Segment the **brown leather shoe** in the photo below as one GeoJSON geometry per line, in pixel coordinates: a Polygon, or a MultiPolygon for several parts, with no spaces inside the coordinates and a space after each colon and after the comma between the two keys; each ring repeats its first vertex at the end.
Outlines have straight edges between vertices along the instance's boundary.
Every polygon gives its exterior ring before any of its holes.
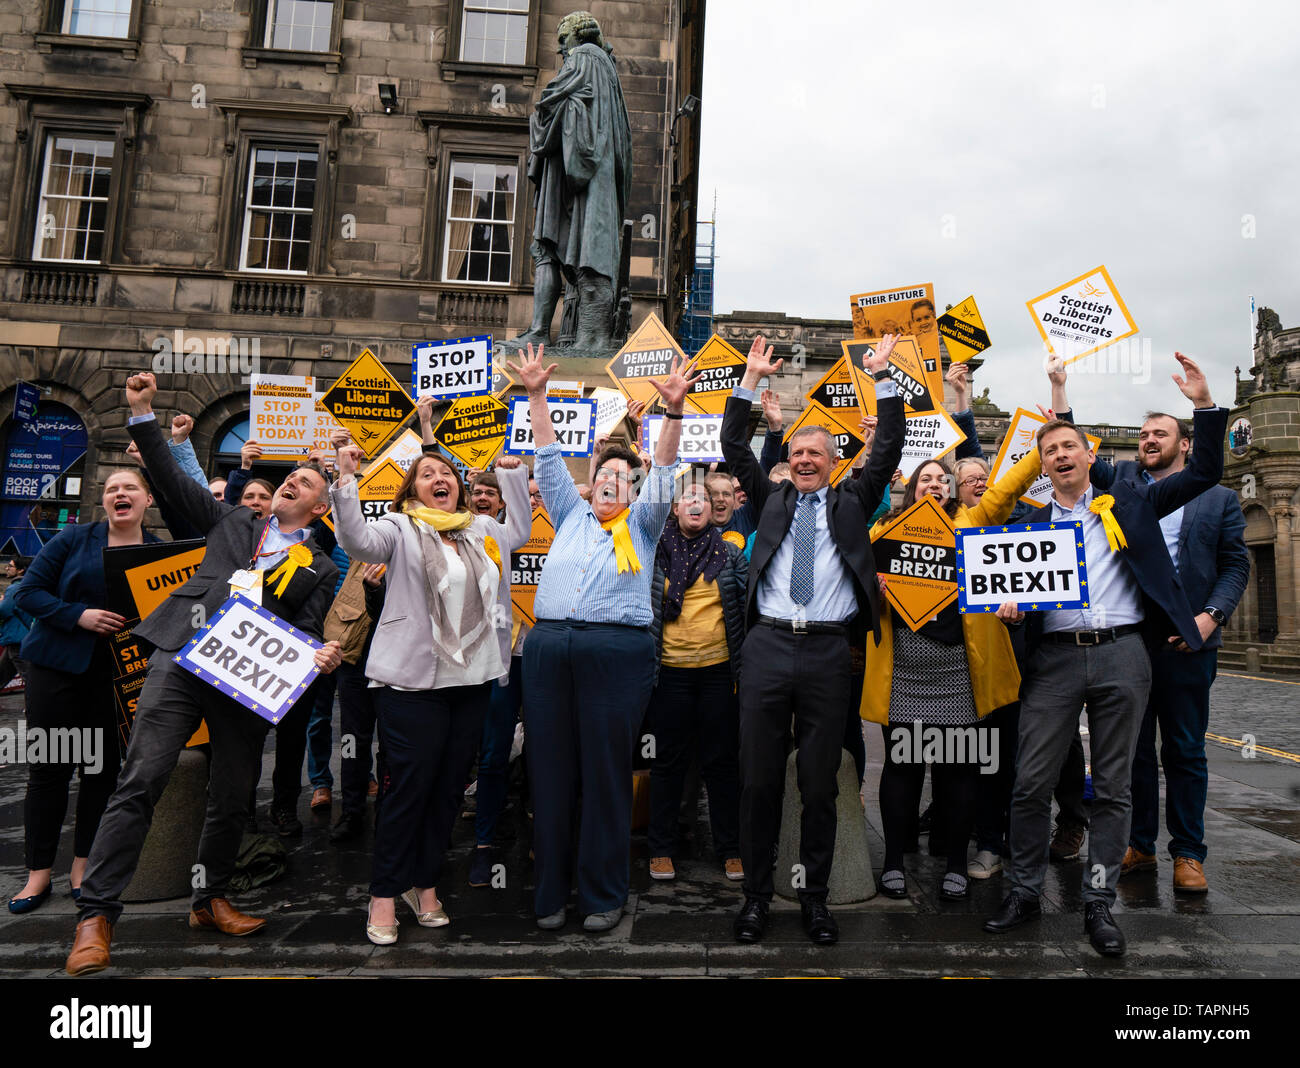
{"type": "Polygon", "coordinates": [[[82,976],[102,971],[110,966],[110,950],[112,927],[105,916],[93,916],[81,920],[77,925],[74,945],[66,961],[65,970],[71,976],[82,976]]]}
{"type": "Polygon", "coordinates": [[[1140,853],[1134,847],[1129,846],[1121,862],[1121,878],[1134,872],[1149,870],[1155,870],[1157,866],[1157,855],[1140,853]]]}
{"type": "Polygon", "coordinates": [[[1078,826],[1064,826],[1058,825],[1049,846],[1050,858],[1054,861],[1063,862],[1078,859],[1085,837],[1085,828],[1078,826]]]}
{"type": "Polygon", "coordinates": [[[1208,883],[1204,875],[1202,863],[1193,858],[1179,856],[1174,859],[1173,887],[1176,894],[1205,894],[1208,890],[1208,883]]]}
{"type": "Polygon", "coordinates": [[[668,857],[653,857],[649,865],[649,872],[652,879],[659,880],[673,880],[675,876],[675,869],[672,859],[668,857]]]}
{"type": "Polygon", "coordinates": [[[225,898],[214,898],[203,908],[191,911],[188,925],[192,928],[208,927],[233,936],[245,936],[261,930],[268,922],[263,918],[255,918],[239,912],[225,898]]]}
{"type": "Polygon", "coordinates": [[[323,787],[314,789],[310,804],[310,809],[315,809],[321,807],[329,807],[332,803],[332,792],[330,788],[326,787],[323,787]]]}
{"type": "Polygon", "coordinates": [[[724,862],[724,873],[726,878],[730,881],[741,881],[744,877],[743,865],[740,858],[727,858],[724,862]]]}

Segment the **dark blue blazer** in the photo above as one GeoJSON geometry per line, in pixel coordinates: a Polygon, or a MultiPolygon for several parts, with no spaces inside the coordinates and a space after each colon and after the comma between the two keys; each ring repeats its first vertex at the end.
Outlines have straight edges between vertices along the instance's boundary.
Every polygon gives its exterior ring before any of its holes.
{"type": "MultiPolygon", "coordinates": [[[[1215,485],[1184,506],[1179,532],[1177,573],[1193,615],[1212,605],[1230,618],[1247,588],[1250,572],[1250,556],[1244,539],[1245,521],[1237,495],[1226,486],[1215,485]]],[[[1107,486],[1118,480],[1146,481],[1141,466],[1134,461],[1123,461],[1113,466],[1107,461],[1098,459],[1091,472],[1093,484],[1107,486]]],[[[1219,648],[1223,644],[1222,628],[1218,628],[1204,643],[1204,648],[1219,648]]],[[[1061,417],[1073,422],[1072,411],[1061,417]]]]}
{"type": "MultiPolygon", "coordinates": [[[[1162,644],[1177,632],[1191,649],[1200,649],[1203,644],[1183,583],[1171,560],[1158,521],[1218,484],[1223,470],[1223,445],[1228,415],[1227,408],[1198,409],[1193,416],[1196,446],[1183,470],[1151,484],[1117,476],[1115,468],[1106,462],[1094,462],[1089,474],[1095,490],[1114,496],[1113,512],[1125,535],[1128,547],[1120,551],[1145,599],[1144,635],[1150,645],[1162,644]]],[[[1031,612],[1028,623],[1027,646],[1031,652],[1042,636],[1043,614],[1031,612]]],[[[1050,504],[1031,513],[1026,522],[1051,522],[1052,508],[1050,504]]]]}
{"type": "MultiPolygon", "coordinates": [[[[66,527],[45,544],[25,574],[16,597],[15,606],[34,617],[34,622],[21,647],[21,657],[41,666],[74,674],[84,673],[90,665],[95,644],[101,637],[77,626],[77,621],[85,610],[105,607],[107,596],[102,550],[107,546],[108,522],[104,521],[66,527]]],[[[145,531],[144,543],[156,543],[161,540],[145,531]]]]}

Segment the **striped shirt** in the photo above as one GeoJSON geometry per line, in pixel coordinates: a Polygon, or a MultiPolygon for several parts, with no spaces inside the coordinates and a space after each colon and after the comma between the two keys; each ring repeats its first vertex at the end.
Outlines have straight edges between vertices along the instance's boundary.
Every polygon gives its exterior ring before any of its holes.
{"type": "Polygon", "coordinates": [[[1046,633],[1112,628],[1142,622],[1144,618],[1140,587],[1121,552],[1112,552],[1100,517],[1089,509],[1096,493],[1090,484],[1071,509],[1064,508],[1053,495],[1051,501],[1051,522],[1082,520],[1090,607],[1085,609],[1052,610],[1044,612],[1044,629],[1046,633]]]}
{"type": "Polygon", "coordinates": [[[534,606],[535,618],[644,626],[652,624],[651,588],[656,548],[671,507],[676,465],[653,466],[630,510],[627,523],[642,570],[618,574],[612,535],[604,530],[588,502],[581,498],[567,469],[558,441],[537,449],[534,473],[548,514],[556,531],[538,586],[534,606]]]}

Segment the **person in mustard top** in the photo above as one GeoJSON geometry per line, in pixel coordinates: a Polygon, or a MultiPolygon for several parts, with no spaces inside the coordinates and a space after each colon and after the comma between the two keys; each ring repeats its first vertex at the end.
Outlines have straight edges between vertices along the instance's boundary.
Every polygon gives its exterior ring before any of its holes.
{"type": "MultiPolygon", "coordinates": [[[[888,897],[907,897],[902,865],[910,814],[917,812],[926,765],[910,743],[916,736],[914,724],[960,729],[976,725],[993,711],[1018,699],[1020,677],[1005,624],[993,615],[960,614],[955,601],[914,633],[882,602],[880,640],[866,636],[866,679],[860,709],[862,719],[881,724],[885,743],[885,762],[880,783],[880,805],[886,846],[880,888],[888,897]]],[[[939,500],[955,526],[979,526],[1006,521],[1020,496],[1040,474],[1037,450],[1032,451],[968,507],[954,494],[954,480],[944,462],[933,460],[920,465],[909,482],[901,505],[883,523],[911,507],[924,492],[939,500]]],[[[951,900],[968,896],[967,847],[979,773],[977,762],[932,764],[933,787],[948,858],[940,895],[951,900]]]]}
{"type": "Polygon", "coordinates": [[[743,552],[711,521],[710,491],[703,482],[692,482],[683,487],[658,544],[652,592],[658,673],[649,708],[648,725],[656,746],[650,772],[650,821],[648,831],[651,878],[663,880],[675,879],[676,823],[693,740],[698,739],[700,772],[706,785],[714,849],[728,880],[738,881],[744,877],[739,848],[739,706],[736,692],[744,634],[745,577],[747,565],[743,552]]]}

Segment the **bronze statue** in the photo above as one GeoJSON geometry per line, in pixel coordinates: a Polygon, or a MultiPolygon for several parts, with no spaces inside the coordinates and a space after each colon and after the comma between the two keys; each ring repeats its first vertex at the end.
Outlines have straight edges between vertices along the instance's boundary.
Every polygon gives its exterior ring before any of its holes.
{"type": "Polygon", "coordinates": [[[514,350],[528,343],[550,343],[550,326],[560,295],[561,281],[565,286],[565,309],[560,344],[571,343],[570,355],[609,356],[616,347],[612,335],[622,250],[623,223],[630,188],[631,133],[617,71],[596,19],[589,12],[575,12],[563,17],[556,32],[564,62],[554,79],[545,87],[530,119],[528,179],[535,185],[535,218],[531,248],[535,269],[533,319],[529,330],[504,346],[514,350]]]}

